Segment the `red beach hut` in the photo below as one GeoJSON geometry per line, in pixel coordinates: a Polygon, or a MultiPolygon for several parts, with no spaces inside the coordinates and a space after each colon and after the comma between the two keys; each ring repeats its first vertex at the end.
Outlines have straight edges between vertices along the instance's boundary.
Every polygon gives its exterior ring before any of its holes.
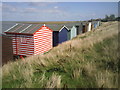
{"type": "Polygon", "coordinates": [[[15,25],[9,29],[5,31],[6,35],[12,38],[13,52],[14,55],[23,56],[29,56],[33,55],[42,54],[48,51],[52,48],[52,37],[53,31],[48,27],[44,25],[38,24],[17,24],[15,25]]]}

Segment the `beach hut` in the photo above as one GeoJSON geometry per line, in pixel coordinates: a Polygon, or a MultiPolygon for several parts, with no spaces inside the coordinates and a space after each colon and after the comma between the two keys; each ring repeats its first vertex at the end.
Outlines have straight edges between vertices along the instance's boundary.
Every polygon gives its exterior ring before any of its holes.
{"type": "MultiPolygon", "coordinates": [[[[65,24],[65,25],[69,30],[69,35],[68,33],[69,37],[68,36],[69,39],[69,40],[77,36],[77,28],[74,24],[68,23],[70,24],[65,24]]],[[[78,26],[78,28],[79,28],[79,27],[78,26]]]]}
{"type": "Polygon", "coordinates": [[[83,22],[83,31],[82,29],[83,33],[91,31],[93,28],[93,26],[91,22],[83,22]]]}
{"type": "Polygon", "coordinates": [[[99,26],[100,26],[101,22],[99,21],[92,21],[93,27],[96,28],[99,26]]]}
{"type": "Polygon", "coordinates": [[[0,53],[0,57],[2,58],[1,62],[2,60],[2,65],[3,65],[9,61],[13,60],[13,52],[12,43],[12,39],[6,36],[7,35],[0,34],[0,42],[1,40],[0,49],[1,47],[0,51],[1,49],[0,53]]]}
{"type": "Polygon", "coordinates": [[[71,22],[73,23],[68,23],[68,28],[70,24],[72,26],[74,27],[74,30],[76,33],[76,35],[82,34],[83,26],[82,22],[71,22]],[[75,30],[76,28],[76,31],[75,30]]]}
{"type": "Polygon", "coordinates": [[[61,25],[55,24],[51,24],[53,25],[45,25],[48,26],[52,31],[53,29],[53,46],[57,46],[57,45],[66,41],[69,40],[69,30],[66,26],[62,24],[61,25]]]}
{"type": "Polygon", "coordinates": [[[83,29],[85,29],[85,25],[81,22],[77,31],[77,35],[82,34],[83,33],[83,29]]]}
{"type": "Polygon", "coordinates": [[[91,31],[92,29],[92,23],[90,22],[88,22],[88,30],[86,31],[91,31]]]}
{"type": "Polygon", "coordinates": [[[82,33],[86,33],[88,30],[88,23],[86,22],[82,22],[82,33]]]}
{"type": "Polygon", "coordinates": [[[89,23],[84,21],[85,22],[82,22],[74,23],[77,29],[77,35],[84,33],[88,31],[88,26],[90,30],[89,23]]]}
{"type": "Polygon", "coordinates": [[[52,48],[52,33],[53,31],[48,27],[44,25],[38,24],[16,24],[16,25],[5,31],[6,35],[12,38],[13,52],[14,55],[23,56],[29,56],[33,55],[42,54],[48,51],[52,48]]]}

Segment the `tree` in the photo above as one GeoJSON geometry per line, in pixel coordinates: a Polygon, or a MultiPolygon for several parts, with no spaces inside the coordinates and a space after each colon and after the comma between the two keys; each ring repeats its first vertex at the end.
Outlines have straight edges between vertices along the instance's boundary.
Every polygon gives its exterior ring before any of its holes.
{"type": "Polygon", "coordinates": [[[109,20],[109,16],[107,15],[106,15],[104,20],[107,21],[109,20]]]}
{"type": "Polygon", "coordinates": [[[116,21],[120,21],[120,17],[116,17],[116,21]]]}
{"type": "Polygon", "coordinates": [[[118,20],[120,18],[116,18],[115,15],[113,14],[109,15],[111,16],[106,15],[104,19],[102,19],[103,22],[112,21],[116,21],[116,19],[118,20]]]}
{"type": "Polygon", "coordinates": [[[113,14],[112,13],[109,17],[110,22],[111,21],[115,21],[115,15],[113,14]]]}

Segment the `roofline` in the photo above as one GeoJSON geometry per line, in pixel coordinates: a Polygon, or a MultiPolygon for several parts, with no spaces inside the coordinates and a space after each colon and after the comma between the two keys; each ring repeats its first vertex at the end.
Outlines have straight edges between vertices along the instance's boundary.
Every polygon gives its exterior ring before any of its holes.
{"type": "Polygon", "coordinates": [[[8,32],[4,32],[7,34],[11,34],[22,35],[32,35],[34,34],[24,33],[20,33],[8,32]]]}
{"type": "Polygon", "coordinates": [[[18,25],[19,24],[16,24],[14,25],[10,28],[3,32],[6,32],[18,25]]]}
{"type": "Polygon", "coordinates": [[[32,24],[30,24],[30,25],[18,33],[21,33],[30,27],[32,24]]]}
{"type": "MultiPolygon", "coordinates": [[[[77,26],[81,26],[79,25],[72,25],[71,28],[68,29],[71,30],[74,26],[76,29],[77,26]]],[[[67,25],[66,27],[68,28],[67,25]]]]}
{"type": "Polygon", "coordinates": [[[3,37],[8,38],[6,39],[11,39],[11,38],[4,34],[0,34],[0,38],[3,37]]]}
{"type": "Polygon", "coordinates": [[[63,27],[59,30],[60,33],[62,29],[65,28],[69,31],[69,28],[68,30],[67,26],[63,25],[65,26],[61,26],[63,27]]]}
{"type": "Polygon", "coordinates": [[[43,28],[41,27],[46,27],[48,29],[52,32],[53,32],[53,30],[49,28],[49,27],[44,24],[44,25],[41,26],[40,29],[38,29],[35,33],[34,31],[33,35],[41,29],[43,28]]]}

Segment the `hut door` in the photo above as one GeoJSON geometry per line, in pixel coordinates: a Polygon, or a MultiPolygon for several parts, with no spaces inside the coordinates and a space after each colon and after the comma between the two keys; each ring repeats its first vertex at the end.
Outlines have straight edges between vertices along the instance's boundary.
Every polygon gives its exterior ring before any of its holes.
{"type": "Polygon", "coordinates": [[[82,33],[85,33],[85,25],[83,25],[83,29],[82,33]]]}

